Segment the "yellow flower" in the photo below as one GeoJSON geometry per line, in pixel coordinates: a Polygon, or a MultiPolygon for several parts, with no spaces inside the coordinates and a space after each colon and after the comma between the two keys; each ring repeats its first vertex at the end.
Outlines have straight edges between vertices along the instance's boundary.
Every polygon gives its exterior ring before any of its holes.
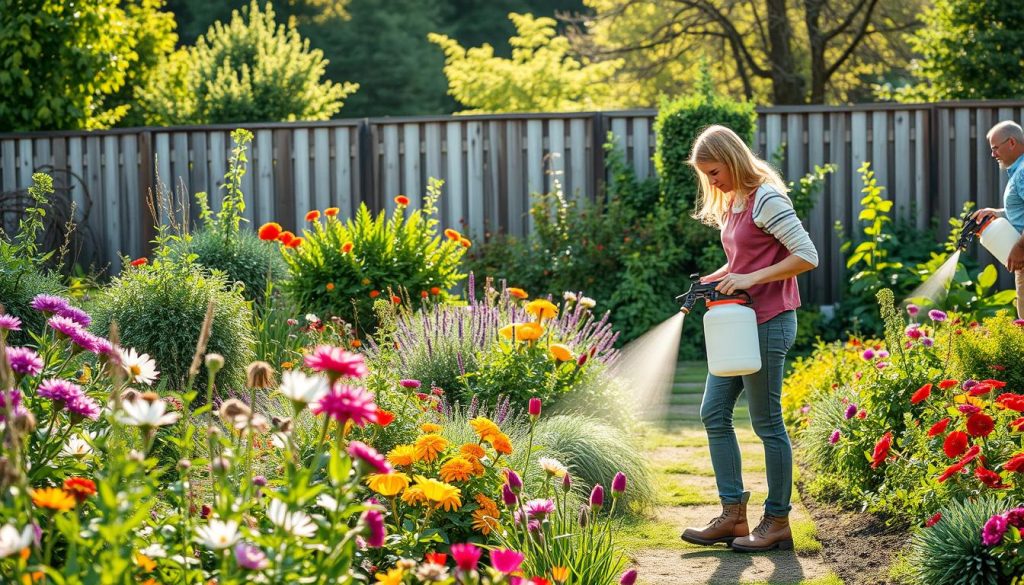
{"type": "Polygon", "coordinates": [[[441,452],[448,446],[448,441],[441,436],[436,434],[426,434],[418,438],[414,445],[415,449],[416,459],[428,462],[432,462],[436,460],[441,452]]]}
{"type": "Polygon", "coordinates": [[[402,501],[410,505],[422,504],[428,501],[422,489],[418,485],[414,485],[407,488],[403,493],[401,497],[402,501]]]}
{"type": "Polygon", "coordinates": [[[375,575],[377,580],[376,583],[382,585],[402,585],[405,573],[401,568],[391,568],[386,574],[382,572],[375,575]]]}
{"type": "Polygon", "coordinates": [[[524,323],[516,327],[515,334],[517,341],[534,341],[540,338],[544,334],[545,328],[542,324],[530,322],[532,323],[524,323]]]}
{"type": "Polygon", "coordinates": [[[490,441],[491,437],[501,433],[500,428],[492,421],[485,417],[477,417],[468,422],[481,439],[486,441],[490,441]]]}
{"type": "Polygon", "coordinates": [[[439,473],[442,479],[447,482],[460,481],[466,481],[474,475],[474,467],[472,462],[460,456],[456,456],[444,463],[440,468],[439,473]]]}
{"type": "Polygon", "coordinates": [[[386,455],[388,460],[392,465],[399,466],[407,466],[419,460],[418,459],[414,445],[403,444],[395,447],[386,455]]]}
{"type": "Polygon", "coordinates": [[[433,478],[427,478],[423,476],[416,476],[416,483],[414,487],[420,489],[428,501],[436,503],[438,507],[450,511],[460,508],[462,504],[460,497],[462,493],[460,489],[449,484],[441,482],[433,478]]]}
{"type": "MultiPolygon", "coordinates": [[[[484,448],[477,444],[471,443],[461,445],[460,449],[460,453],[468,458],[481,459],[486,456],[486,452],[484,448]]],[[[496,425],[494,430],[497,430],[496,425]]]]}
{"type": "Polygon", "coordinates": [[[966,394],[954,395],[954,401],[958,403],[967,403],[975,406],[981,408],[985,407],[985,402],[981,399],[979,397],[966,395],[966,394]]]}
{"type": "Polygon", "coordinates": [[[499,329],[499,334],[503,337],[507,339],[513,339],[514,329],[520,324],[510,324],[499,329]]]}
{"type": "Polygon", "coordinates": [[[568,578],[569,574],[569,570],[568,567],[562,566],[555,566],[557,567],[552,567],[551,572],[552,577],[556,582],[561,583],[565,582],[568,578]]]}
{"type": "Polygon", "coordinates": [[[545,299],[536,299],[526,305],[525,310],[529,313],[541,319],[555,318],[558,313],[558,308],[552,303],[545,299]]]}
{"type": "Polygon", "coordinates": [[[409,486],[410,481],[408,476],[404,473],[400,472],[393,472],[385,474],[371,474],[367,479],[367,485],[374,491],[384,496],[390,497],[396,495],[409,486]]]}
{"type": "Polygon", "coordinates": [[[50,487],[30,491],[32,501],[37,507],[60,511],[67,511],[73,509],[76,504],[75,497],[60,488],[50,487]]]}
{"type": "Polygon", "coordinates": [[[521,299],[525,299],[529,296],[527,292],[520,288],[510,287],[506,289],[509,295],[515,298],[521,299]]]}
{"type": "Polygon", "coordinates": [[[491,438],[490,442],[496,451],[501,454],[510,455],[513,451],[512,445],[508,436],[503,433],[499,433],[499,434],[491,438]]]}
{"type": "Polygon", "coordinates": [[[422,432],[427,433],[439,433],[443,430],[443,426],[433,423],[424,423],[420,428],[422,432]]]}
{"type": "Polygon", "coordinates": [[[559,361],[566,361],[573,360],[574,358],[571,351],[567,345],[555,343],[550,345],[549,351],[554,358],[559,361]]]}

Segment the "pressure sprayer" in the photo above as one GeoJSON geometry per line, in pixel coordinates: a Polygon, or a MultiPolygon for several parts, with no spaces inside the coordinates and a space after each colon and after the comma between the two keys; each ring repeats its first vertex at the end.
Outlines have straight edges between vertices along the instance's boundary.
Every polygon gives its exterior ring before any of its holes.
{"type": "Polygon", "coordinates": [[[971,217],[965,221],[958,243],[958,249],[963,251],[975,236],[979,236],[980,243],[998,260],[1006,267],[1011,250],[1020,238],[1019,234],[1006,218],[996,217],[990,217],[987,221],[980,223],[971,217]]]}
{"type": "Polygon", "coordinates": [[[752,374],[760,370],[762,366],[755,311],[750,307],[752,300],[747,291],[738,291],[733,294],[725,294],[716,290],[717,282],[701,283],[699,274],[691,274],[691,288],[685,293],[676,297],[677,302],[682,301],[681,312],[687,315],[698,300],[704,300],[707,310],[703,319],[708,365],[708,371],[716,376],[727,377],[752,374]]]}

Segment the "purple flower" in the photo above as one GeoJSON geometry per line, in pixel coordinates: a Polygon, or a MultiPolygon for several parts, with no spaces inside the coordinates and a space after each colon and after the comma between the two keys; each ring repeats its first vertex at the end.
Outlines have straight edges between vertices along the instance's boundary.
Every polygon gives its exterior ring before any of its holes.
{"type": "Polygon", "coordinates": [[[994,546],[1001,543],[1008,526],[1008,519],[1003,515],[996,515],[991,517],[985,524],[982,530],[982,544],[986,546],[994,546]]]}
{"type": "Polygon", "coordinates": [[[590,503],[591,507],[595,508],[599,508],[603,506],[604,502],[604,487],[600,484],[594,484],[590,497],[590,503]]]}
{"type": "Polygon", "coordinates": [[[269,563],[265,554],[259,547],[242,542],[239,542],[234,549],[235,558],[239,567],[249,570],[261,570],[267,567],[269,563]]]}
{"type": "Polygon", "coordinates": [[[76,331],[70,331],[69,336],[70,340],[81,349],[94,353],[99,354],[97,345],[100,340],[100,338],[86,330],[81,328],[76,331]]]}
{"type": "Polygon", "coordinates": [[[880,370],[882,370],[888,367],[890,363],[882,361],[881,361],[876,364],[876,368],[880,370]]]}
{"type": "Polygon", "coordinates": [[[313,408],[313,413],[318,415],[325,413],[343,425],[350,420],[358,426],[363,427],[368,423],[377,421],[377,407],[374,402],[374,395],[363,388],[339,384],[335,384],[328,393],[323,396],[313,408]]]}
{"type": "Polygon", "coordinates": [[[91,420],[97,420],[101,411],[99,404],[93,399],[83,393],[66,402],[65,405],[71,415],[73,421],[87,418],[91,420]]]}
{"type": "Polygon", "coordinates": [[[63,317],[73,320],[83,327],[87,327],[92,321],[90,316],[82,310],[69,304],[62,309],[57,311],[57,315],[63,317]]]}
{"type": "Polygon", "coordinates": [[[571,489],[572,483],[570,474],[566,473],[563,477],[562,483],[563,491],[567,494],[571,489]]]}
{"type": "Polygon", "coordinates": [[[967,379],[961,384],[962,388],[966,391],[970,391],[970,390],[979,383],[975,380],[971,379],[967,379]]]}
{"type": "Polygon", "coordinates": [[[417,389],[421,387],[421,381],[414,379],[403,379],[398,382],[403,388],[412,389],[417,389]]]}
{"type": "Polygon", "coordinates": [[[84,331],[78,323],[65,317],[57,316],[53,316],[48,320],[47,324],[60,334],[66,337],[71,337],[79,334],[84,331]]]}
{"type": "Polygon", "coordinates": [[[30,348],[20,347],[9,347],[7,350],[7,356],[8,362],[12,370],[17,374],[22,375],[38,375],[42,370],[44,365],[43,361],[35,351],[30,348]]]}
{"type": "Polygon", "coordinates": [[[51,378],[44,381],[38,387],[37,393],[40,397],[47,398],[55,402],[66,403],[73,399],[83,395],[81,387],[69,381],[60,379],[51,378]]]}
{"type": "Polygon", "coordinates": [[[553,513],[555,509],[555,506],[553,501],[549,499],[534,499],[524,503],[524,508],[529,517],[542,520],[549,514],[553,513]]]}
{"type": "Polygon", "coordinates": [[[872,360],[875,356],[875,352],[870,348],[864,350],[861,356],[863,360],[868,361],[872,360]]]}
{"type": "Polygon", "coordinates": [[[34,297],[30,305],[35,310],[46,313],[54,313],[58,314],[70,306],[68,300],[62,297],[44,294],[41,294],[34,297]]]}
{"type": "Polygon", "coordinates": [[[634,585],[637,578],[637,571],[634,569],[629,569],[623,573],[620,579],[619,585],[634,585]]]}
{"type": "Polygon", "coordinates": [[[502,486],[502,500],[505,505],[510,507],[515,505],[517,501],[517,497],[507,483],[502,486]]]}
{"type": "Polygon", "coordinates": [[[505,475],[506,483],[514,493],[519,493],[523,486],[522,480],[514,470],[506,468],[504,471],[505,475]]]}
{"type": "Polygon", "coordinates": [[[920,339],[920,343],[926,347],[932,347],[934,344],[934,340],[929,337],[925,336],[920,339]]]}
{"type": "Polygon", "coordinates": [[[19,318],[13,315],[5,314],[0,314],[0,330],[19,331],[22,323],[19,318]]]}
{"type": "Polygon", "coordinates": [[[930,319],[936,322],[942,322],[946,321],[948,317],[946,313],[940,310],[936,309],[932,309],[927,313],[930,319]]]}
{"type": "Polygon", "coordinates": [[[913,304],[908,304],[906,308],[908,314],[912,317],[916,317],[921,309],[917,305],[913,304]]]}
{"type": "Polygon", "coordinates": [[[1024,529],[1024,507],[1019,507],[1006,512],[1006,517],[1009,525],[1020,529],[1024,529]]]}
{"type": "Polygon", "coordinates": [[[611,486],[612,496],[616,497],[626,490],[627,478],[625,474],[621,472],[617,472],[613,479],[611,486]]]}
{"type": "Polygon", "coordinates": [[[265,487],[268,483],[266,477],[262,475],[258,475],[253,478],[253,484],[257,487],[265,487]]]}
{"type": "Polygon", "coordinates": [[[889,357],[890,355],[888,351],[884,350],[880,350],[877,355],[879,359],[885,359],[889,357]]]}
{"type": "Polygon", "coordinates": [[[0,423],[5,420],[8,408],[10,408],[13,416],[17,416],[25,412],[25,408],[21,404],[21,392],[17,388],[5,391],[0,391],[0,423]]]}
{"type": "MultiPolygon", "coordinates": [[[[383,514],[379,508],[375,507],[363,512],[361,517],[361,521],[365,526],[369,533],[367,537],[367,546],[375,548],[379,548],[383,546],[385,542],[386,532],[383,514]]],[[[368,503],[377,504],[376,500],[370,499],[368,503]]]]}
{"type": "Polygon", "coordinates": [[[909,338],[914,340],[919,339],[923,336],[923,332],[920,329],[917,324],[913,324],[908,326],[905,330],[905,335],[909,338]]]}
{"type": "Polygon", "coordinates": [[[835,445],[839,440],[841,436],[840,430],[836,429],[831,434],[829,438],[829,444],[835,445]]]}
{"type": "Polygon", "coordinates": [[[352,457],[361,461],[375,469],[377,473],[384,474],[391,473],[393,469],[384,456],[379,453],[373,448],[360,441],[351,441],[348,447],[348,452],[352,457]]]}
{"type": "Polygon", "coordinates": [[[852,404],[848,405],[844,413],[845,419],[849,420],[854,417],[858,409],[856,404],[850,403],[852,404]]]}
{"type": "Polygon", "coordinates": [[[973,414],[981,412],[981,408],[971,404],[963,404],[958,406],[959,413],[968,414],[973,414]]]}

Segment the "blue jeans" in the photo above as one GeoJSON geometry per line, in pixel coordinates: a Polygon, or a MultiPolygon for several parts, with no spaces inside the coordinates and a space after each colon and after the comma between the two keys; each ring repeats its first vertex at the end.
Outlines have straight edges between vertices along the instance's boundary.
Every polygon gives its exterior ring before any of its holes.
{"type": "Polygon", "coordinates": [[[755,432],[764,444],[768,490],[765,513],[784,517],[790,510],[793,465],[791,444],[783,421],[781,401],[785,356],[795,340],[797,323],[795,311],[787,311],[758,326],[758,333],[762,364],[761,371],[746,376],[722,377],[708,374],[700,414],[709,439],[710,453],[719,495],[724,504],[740,503],[744,491],[741,470],[741,457],[733,423],[734,409],[741,391],[746,390],[751,422],[755,432]]]}

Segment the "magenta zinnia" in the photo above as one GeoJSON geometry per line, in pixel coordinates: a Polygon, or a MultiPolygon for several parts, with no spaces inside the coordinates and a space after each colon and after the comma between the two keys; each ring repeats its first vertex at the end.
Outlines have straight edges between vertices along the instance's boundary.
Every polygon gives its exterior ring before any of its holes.
{"type": "Polygon", "coordinates": [[[377,421],[377,406],[374,402],[374,395],[363,388],[339,384],[335,384],[328,393],[323,396],[313,409],[314,414],[325,414],[343,424],[351,420],[355,424],[361,427],[377,421]]]}
{"type": "Polygon", "coordinates": [[[38,311],[48,313],[59,313],[70,306],[68,300],[62,297],[44,294],[41,294],[34,297],[30,304],[32,308],[38,311]]]}
{"type": "Polygon", "coordinates": [[[9,347],[7,350],[7,356],[8,362],[11,368],[16,374],[23,375],[38,375],[42,370],[44,365],[43,361],[35,351],[30,348],[20,347],[9,347]]]}
{"type": "Polygon", "coordinates": [[[87,313],[80,309],[70,305],[68,305],[57,311],[57,315],[74,321],[84,328],[91,324],[91,318],[87,313]]]}
{"type": "Polygon", "coordinates": [[[542,520],[549,514],[553,513],[555,509],[555,506],[553,501],[549,499],[535,499],[527,502],[524,505],[525,510],[529,517],[542,520]]]}
{"type": "Polygon", "coordinates": [[[7,314],[0,314],[0,330],[20,331],[21,321],[18,317],[7,314]]]}
{"type": "Polygon", "coordinates": [[[340,377],[364,378],[369,372],[362,355],[346,351],[339,347],[320,345],[304,357],[305,365],[316,372],[326,372],[333,379],[340,377]]]}
{"type": "Polygon", "coordinates": [[[84,331],[81,326],[76,322],[68,318],[59,316],[53,316],[46,323],[59,334],[65,337],[71,337],[79,334],[84,331]]]}
{"type": "Polygon", "coordinates": [[[391,473],[393,469],[384,456],[371,447],[360,441],[353,441],[349,443],[348,450],[349,455],[356,459],[362,461],[375,469],[376,473],[384,474],[391,473]]]}
{"type": "MultiPolygon", "coordinates": [[[[378,548],[382,547],[385,543],[386,531],[383,514],[379,508],[375,507],[363,512],[361,519],[368,531],[366,542],[369,547],[378,548]]],[[[366,503],[373,504],[377,504],[376,500],[371,499],[366,503]]]]}
{"type": "Polygon", "coordinates": [[[490,555],[492,568],[501,573],[506,574],[513,573],[519,569],[525,557],[522,553],[507,549],[499,549],[491,551],[490,555]]]}
{"type": "Polygon", "coordinates": [[[451,545],[450,551],[453,559],[457,567],[463,571],[475,571],[482,553],[481,549],[471,543],[460,543],[451,545]]]}

